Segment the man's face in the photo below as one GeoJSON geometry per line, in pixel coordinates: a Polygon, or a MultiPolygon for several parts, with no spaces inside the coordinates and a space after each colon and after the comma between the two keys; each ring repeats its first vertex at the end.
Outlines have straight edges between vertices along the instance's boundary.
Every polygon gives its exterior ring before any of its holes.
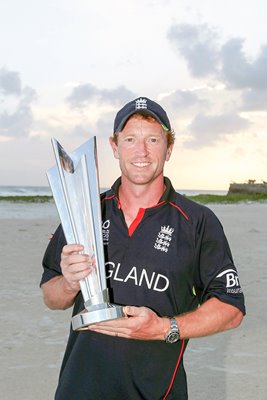
{"type": "Polygon", "coordinates": [[[123,129],[118,135],[118,140],[116,145],[111,138],[110,141],[114,154],[115,158],[119,159],[122,177],[132,183],[141,185],[151,183],[157,178],[163,175],[164,162],[169,160],[172,151],[173,145],[167,147],[167,136],[158,122],[154,120],[148,120],[139,115],[135,115],[129,119],[123,129]]]}

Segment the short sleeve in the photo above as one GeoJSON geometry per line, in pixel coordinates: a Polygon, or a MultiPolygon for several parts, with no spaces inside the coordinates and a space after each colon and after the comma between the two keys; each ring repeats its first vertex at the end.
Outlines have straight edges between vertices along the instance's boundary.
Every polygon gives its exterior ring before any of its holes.
{"type": "Polygon", "coordinates": [[[63,246],[67,243],[61,226],[60,224],[52,237],[48,245],[44,255],[42,264],[43,266],[43,272],[40,284],[41,285],[53,278],[53,277],[62,275],[60,264],[61,254],[63,246]]]}
{"type": "Polygon", "coordinates": [[[197,279],[197,292],[200,299],[200,304],[212,297],[216,297],[223,302],[230,304],[240,309],[245,315],[244,295],[240,283],[237,270],[234,264],[230,248],[221,224],[210,209],[206,214],[202,224],[200,237],[199,252],[199,267],[197,279]]]}

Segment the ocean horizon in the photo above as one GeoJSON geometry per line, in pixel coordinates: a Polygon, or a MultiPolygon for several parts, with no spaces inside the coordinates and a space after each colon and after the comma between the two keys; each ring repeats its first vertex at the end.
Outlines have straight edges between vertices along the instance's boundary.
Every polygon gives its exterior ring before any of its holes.
{"type": "MultiPolygon", "coordinates": [[[[51,190],[49,186],[16,186],[0,185],[0,197],[4,197],[31,196],[52,196],[51,190]]],[[[177,188],[179,189],[174,189],[181,194],[189,196],[193,196],[201,194],[227,195],[227,190],[222,190],[200,189],[183,189],[177,188]]],[[[100,188],[100,192],[104,192],[108,188],[100,188]]]]}
{"type": "MultiPolygon", "coordinates": [[[[35,197],[40,196],[48,196],[52,198],[51,190],[49,186],[16,186],[0,185],[0,211],[0,219],[36,219],[34,220],[51,218],[59,221],[58,213],[55,205],[53,201],[39,202],[20,201],[22,196],[27,200],[27,196],[35,197]],[[19,201],[15,201],[17,197],[19,201]]],[[[185,196],[195,196],[203,194],[208,195],[216,195],[223,196],[227,195],[227,190],[189,189],[176,189],[176,191],[185,196]]],[[[249,201],[245,204],[253,204],[257,205],[257,202],[249,201]]],[[[209,204],[210,208],[216,207],[216,204],[209,204]]],[[[100,193],[106,190],[105,188],[101,188],[100,193]]],[[[267,206],[267,200],[264,204],[267,206]]],[[[236,205],[241,203],[237,203],[236,205]]]]}

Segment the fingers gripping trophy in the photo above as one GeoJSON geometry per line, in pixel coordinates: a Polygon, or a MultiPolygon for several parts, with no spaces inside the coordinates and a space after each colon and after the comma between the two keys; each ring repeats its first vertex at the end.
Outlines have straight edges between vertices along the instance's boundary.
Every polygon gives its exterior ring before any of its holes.
{"type": "Polygon", "coordinates": [[[72,326],[74,330],[79,330],[84,329],[91,324],[102,321],[124,317],[122,306],[115,305],[110,303],[106,280],[105,265],[102,234],[102,224],[100,200],[97,158],[96,137],[93,137],[69,155],[66,152],[56,139],[52,139],[52,143],[56,161],[56,165],[47,171],[48,179],[59,215],[66,240],[68,244],[80,244],[84,246],[84,252],[89,255],[93,262],[94,267],[90,275],[79,281],[84,303],[84,311],[76,315],[72,319],[72,326]]]}

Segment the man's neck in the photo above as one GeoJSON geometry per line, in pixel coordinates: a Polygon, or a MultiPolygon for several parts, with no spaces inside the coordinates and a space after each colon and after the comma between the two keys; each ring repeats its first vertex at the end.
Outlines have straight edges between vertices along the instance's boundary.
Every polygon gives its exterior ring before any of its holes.
{"type": "Polygon", "coordinates": [[[128,207],[139,210],[139,208],[147,208],[153,206],[158,203],[159,200],[163,194],[165,189],[164,179],[163,176],[159,176],[157,179],[150,183],[144,185],[140,184],[137,185],[130,182],[122,177],[121,181],[121,185],[119,189],[119,196],[122,209],[128,208],[128,207]]]}

